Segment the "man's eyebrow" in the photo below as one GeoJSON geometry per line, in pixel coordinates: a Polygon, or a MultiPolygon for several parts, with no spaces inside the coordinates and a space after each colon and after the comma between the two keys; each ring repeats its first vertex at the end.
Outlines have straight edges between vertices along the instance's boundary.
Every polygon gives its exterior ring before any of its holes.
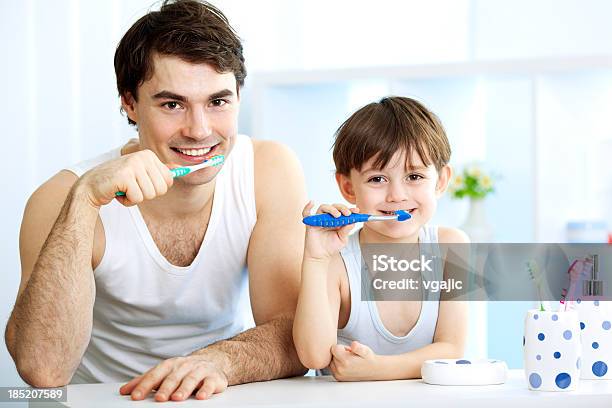
{"type": "Polygon", "coordinates": [[[173,93],[174,92],[167,91],[163,91],[159,92],[152,96],[153,99],[171,99],[183,102],[187,102],[187,97],[173,93]]]}
{"type": "MultiPolygon", "coordinates": [[[[188,98],[184,96],[174,93],[170,91],[163,90],[153,95],[153,99],[170,99],[179,101],[183,102],[187,102],[188,98]]],[[[208,97],[209,101],[235,95],[232,90],[226,89],[223,90],[219,91],[212,94],[208,97]]]]}
{"type": "Polygon", "coordinates": [[[225,89],[214,93],[209,96],[209,100],[213,100],[218,99],[225,97],[232,96],[234,95],[234,92],[229,89],[225,89]]]}

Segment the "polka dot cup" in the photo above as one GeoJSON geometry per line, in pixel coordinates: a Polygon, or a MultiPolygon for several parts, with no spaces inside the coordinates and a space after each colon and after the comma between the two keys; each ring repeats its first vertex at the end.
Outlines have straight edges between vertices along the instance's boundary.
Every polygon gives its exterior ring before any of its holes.
{"type": "Polygon", "coordinates": [[[524,369],[529,389],[540,391],[570,391],[576,389],[580,380],[581,354],[580,329],[577,311],[559,312],[541,311],[533,309],[528,311],[525,320],[525,327],[523,343],[524,369]]]}
{"type": "Polygon", "coordinates": [[[582,356],[581,379],[612,379],[612,302],[608,301],[588,300],[582,300],[578,299],[572,306],[578,313],[579,323],[581,331],[582,349],[582,356]]]}

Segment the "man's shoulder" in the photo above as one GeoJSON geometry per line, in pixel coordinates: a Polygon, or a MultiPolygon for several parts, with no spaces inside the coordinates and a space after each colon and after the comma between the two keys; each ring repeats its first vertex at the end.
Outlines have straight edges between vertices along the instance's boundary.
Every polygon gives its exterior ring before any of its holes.
{"type": "Polygon", "coordinates": [[[71,172],[63,170],[52,177],[35,190],[29,198],[25,207],[22,222],[20,234],[20,250],[22,257],[22,264],[25,258],[30,260],[32,266],[37,257],[41,247],[60,211],[72,186],[77,181],[77,176],[71,172]]]}
{"type": "Polygon", "coordinates": [[[290,147],[280,142],[268,140],[262,140],[252,139],[253,147],[255,174],[256,180],[261,177],[292,177],[301,175],[302,171],[300,162],[295,153],[290,147]]]}
{"type": "Polygon", "coordinates": [[[288,205],[303,206],[305,199],[305,181],[301,164],[294,151],[285,144],[275,141],[253,139],[255,192],[258,211],[270,204],[276,208],[278,203],[283,201],[288,205]]]}
{"type": "Polygon", "coordinates": [[[256,164],[258,163],[266,163],[267,161],[286,160],[297,160],[295,153],[291,148],[281,142],[270,140],[252,139],[254,159],[256,164]]]}
{"type": "Polygon", "coordinates": [[[42,184],[33,192],[28,201],[28,205],[32,205],[43,206],[48,205],[52,207],[61,206],[65,200],[68,193],[74,184],[78,180],[78,176],[72,172],[67,170],[61,170],[42,184]]]}

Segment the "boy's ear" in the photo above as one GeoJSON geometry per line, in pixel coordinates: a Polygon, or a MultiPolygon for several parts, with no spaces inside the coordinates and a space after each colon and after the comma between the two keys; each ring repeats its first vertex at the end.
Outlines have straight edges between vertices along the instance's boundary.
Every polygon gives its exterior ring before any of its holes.
{"type": "Polygon", "coordinates": [[[438,176],[438,180],[436,186],[436,198],[440,198],[444,194],[448,187],[453,173],[452,169],[450,165],[446,165],[440,169],[438,176]]]}
{"type": "Polygon", "coordinates": [[[335,176],[338,186],[343,197],[346,201],[353,205],[356,205],[356,200],[353,186],[351,181],[349,177],[343,174],[337,173],[336,172],[335,176]]]}
{"type": "Polygon", "coordinates": [[[121,96],[121,102],[122,108],[126,113],[129,119],[138,124],[138,116],[135,110],[135,104],[136,102],[133,96],[130,92],[125,92],[127,93],[121,96]]]}

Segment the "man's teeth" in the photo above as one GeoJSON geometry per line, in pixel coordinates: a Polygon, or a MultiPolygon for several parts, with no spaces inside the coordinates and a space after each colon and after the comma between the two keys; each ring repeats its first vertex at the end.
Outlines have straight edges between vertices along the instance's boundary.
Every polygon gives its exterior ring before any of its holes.
{"type": "Polygon", "coordinates": [[[211,147],[207,148],[199,149],[184,149],[176,148],[176,150],[183,154],[191,156],[202,156],[208,153],[211,149],[211,147]]]}

